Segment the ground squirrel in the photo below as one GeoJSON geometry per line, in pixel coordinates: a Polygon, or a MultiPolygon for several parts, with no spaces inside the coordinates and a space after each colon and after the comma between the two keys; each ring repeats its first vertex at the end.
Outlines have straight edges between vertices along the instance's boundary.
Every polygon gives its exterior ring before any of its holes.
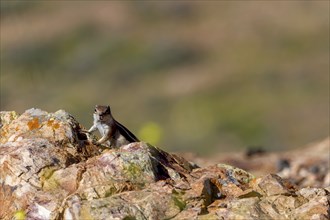
{"type": "Polygon", "coordinates": [[[125,127],[114,119],[111,113],[110,106],[95,105],[95,110],[93,116],[94,120],[93,125],[88,131],[88,133],[92,133],[98,129],[102,137],[95,144],[105,144],[109,147],[119,147],[126,144],[134,142],[139,142],[139,139],[131,132],[125,127]]]}

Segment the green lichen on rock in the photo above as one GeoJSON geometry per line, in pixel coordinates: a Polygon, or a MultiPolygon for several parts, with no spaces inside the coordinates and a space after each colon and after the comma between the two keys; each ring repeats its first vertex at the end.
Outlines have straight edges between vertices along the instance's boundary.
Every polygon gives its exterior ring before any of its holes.
{"type": "Polygon", "coordinates": [[[141,166],[135,163],[129,163],[125,165],[123,171],[129,179],[133,182],[140,182],[143,176],[141,176],[143,172],[141,166]]]}
{"type": "Polygon", "coordinates": [[[178,196],[172,195],[172,199],[176,207],[177,206],[180,210],[180,211],[184,210],[186,207],[186,202],[182,199],[183,198],[178,196]]]}
{"type": "Polygon", "coordinates": [[[42,187],[45,190],[53,190],[57,188],[58,188],[59,184],[58,180],[54,177],[54,173],[57,169],[54,167],[45,167],[40,171],[39,175],[42,187]]]}

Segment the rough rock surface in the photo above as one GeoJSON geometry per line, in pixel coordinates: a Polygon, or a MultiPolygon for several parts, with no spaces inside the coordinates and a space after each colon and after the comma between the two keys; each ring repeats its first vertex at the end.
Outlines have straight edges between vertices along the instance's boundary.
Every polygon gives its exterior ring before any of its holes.
{"type": "Polygon", "coordinates": [[[271,174],[258,178],[243,170],[228,165],[218,164],[201,168],[187,161],[183,158],[142,142],[129,144],[117,149],[106,149],[102,151],[87,141],[78,122],[63,110],[51,113],[36,109],[31,109],[20,115],[14,112],[0,112],[0,219],[11,219],[15,218],[28,219],[329,219],[329,188],[299,188],[275,174],[271,174]]]}
{"type": "Polygon", "coordinates": [[[225,153],[211,157],[206,158],[202,158],[192,154],[193,153],[186,153],[180,154],[184,157],[199,164],[201,166],[208,166],[215,163],[224,163],[239,167],[254,174],[256,176],[263,176],[270,173],[276,173],[281,177],[297,185],[301,188],[310,186],[315,187],[328,187],[330,184],[330,138],[328,137],[316,143],[312,143],[298,149],[282,152],[267,152],[262,149],[256,149],[245,152],[225,153]]]}

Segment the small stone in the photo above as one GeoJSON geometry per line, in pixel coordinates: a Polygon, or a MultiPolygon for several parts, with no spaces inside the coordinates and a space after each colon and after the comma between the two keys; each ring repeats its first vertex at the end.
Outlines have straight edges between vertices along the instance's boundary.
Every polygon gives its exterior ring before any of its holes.
{"type": "Polygon", "coordinates": [[[280,177],[275,174],[269,174],[264,177],[257,179],[257,184],[258,186],[261,190],[262,194],[264,194],[268,196],[284,194],[286,194],[290,193],[288,189],[286,188],[285,187],[283,181],[280,177]]]}
{"type": "Polygon", "coordinates": [[[303,196],[305,198],[310,200],[311,199],[315,198],[315,197],[330,195],[330,193],[327,193],[327,191],[323,189],[319,188],[314,188],[306,187],[308,188],[303,188],[298,191],[297,190],[297,194],[303,196]]]}

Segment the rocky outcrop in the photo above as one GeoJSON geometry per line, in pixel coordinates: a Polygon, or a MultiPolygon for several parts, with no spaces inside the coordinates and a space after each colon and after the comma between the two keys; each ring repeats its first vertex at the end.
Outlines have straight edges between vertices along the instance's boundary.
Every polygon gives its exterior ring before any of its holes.
{"type": "Polygon", "coordinates": [[[21,115],[11,112],[1,112],[0,145],[0,219],[20,218],[31,219],[257,219],[329,219],[329,188],[297,188],[274,173],[258,178],[243,170],[228,165],[218,164],[202,168],[180,157],[143,142],[126,145],[118,149],[102,149],[89,143],[78,122],[66,112],[61,110],[51,114],[38,109],[30,109],[21,115]]]}
{"type": "Polygon", "coordinates": [[[292,150],[281,152],[268,152],[261,148],[251,149],[244,152],[224,153],[205,158],[199,157],[191,153],[182,153],[181,155],[186,158],[197,163],[201,166],[208,166],[217,163],[224,163],[239,167],[256,175],[257,176],[263,176],[270,173],[276,173],[284,179],[296,184],[299,188],[308,187],[328,187],[330,184],[330,138],[328,137],[320,141],[306,145],[307,146],[292,150]]]}

